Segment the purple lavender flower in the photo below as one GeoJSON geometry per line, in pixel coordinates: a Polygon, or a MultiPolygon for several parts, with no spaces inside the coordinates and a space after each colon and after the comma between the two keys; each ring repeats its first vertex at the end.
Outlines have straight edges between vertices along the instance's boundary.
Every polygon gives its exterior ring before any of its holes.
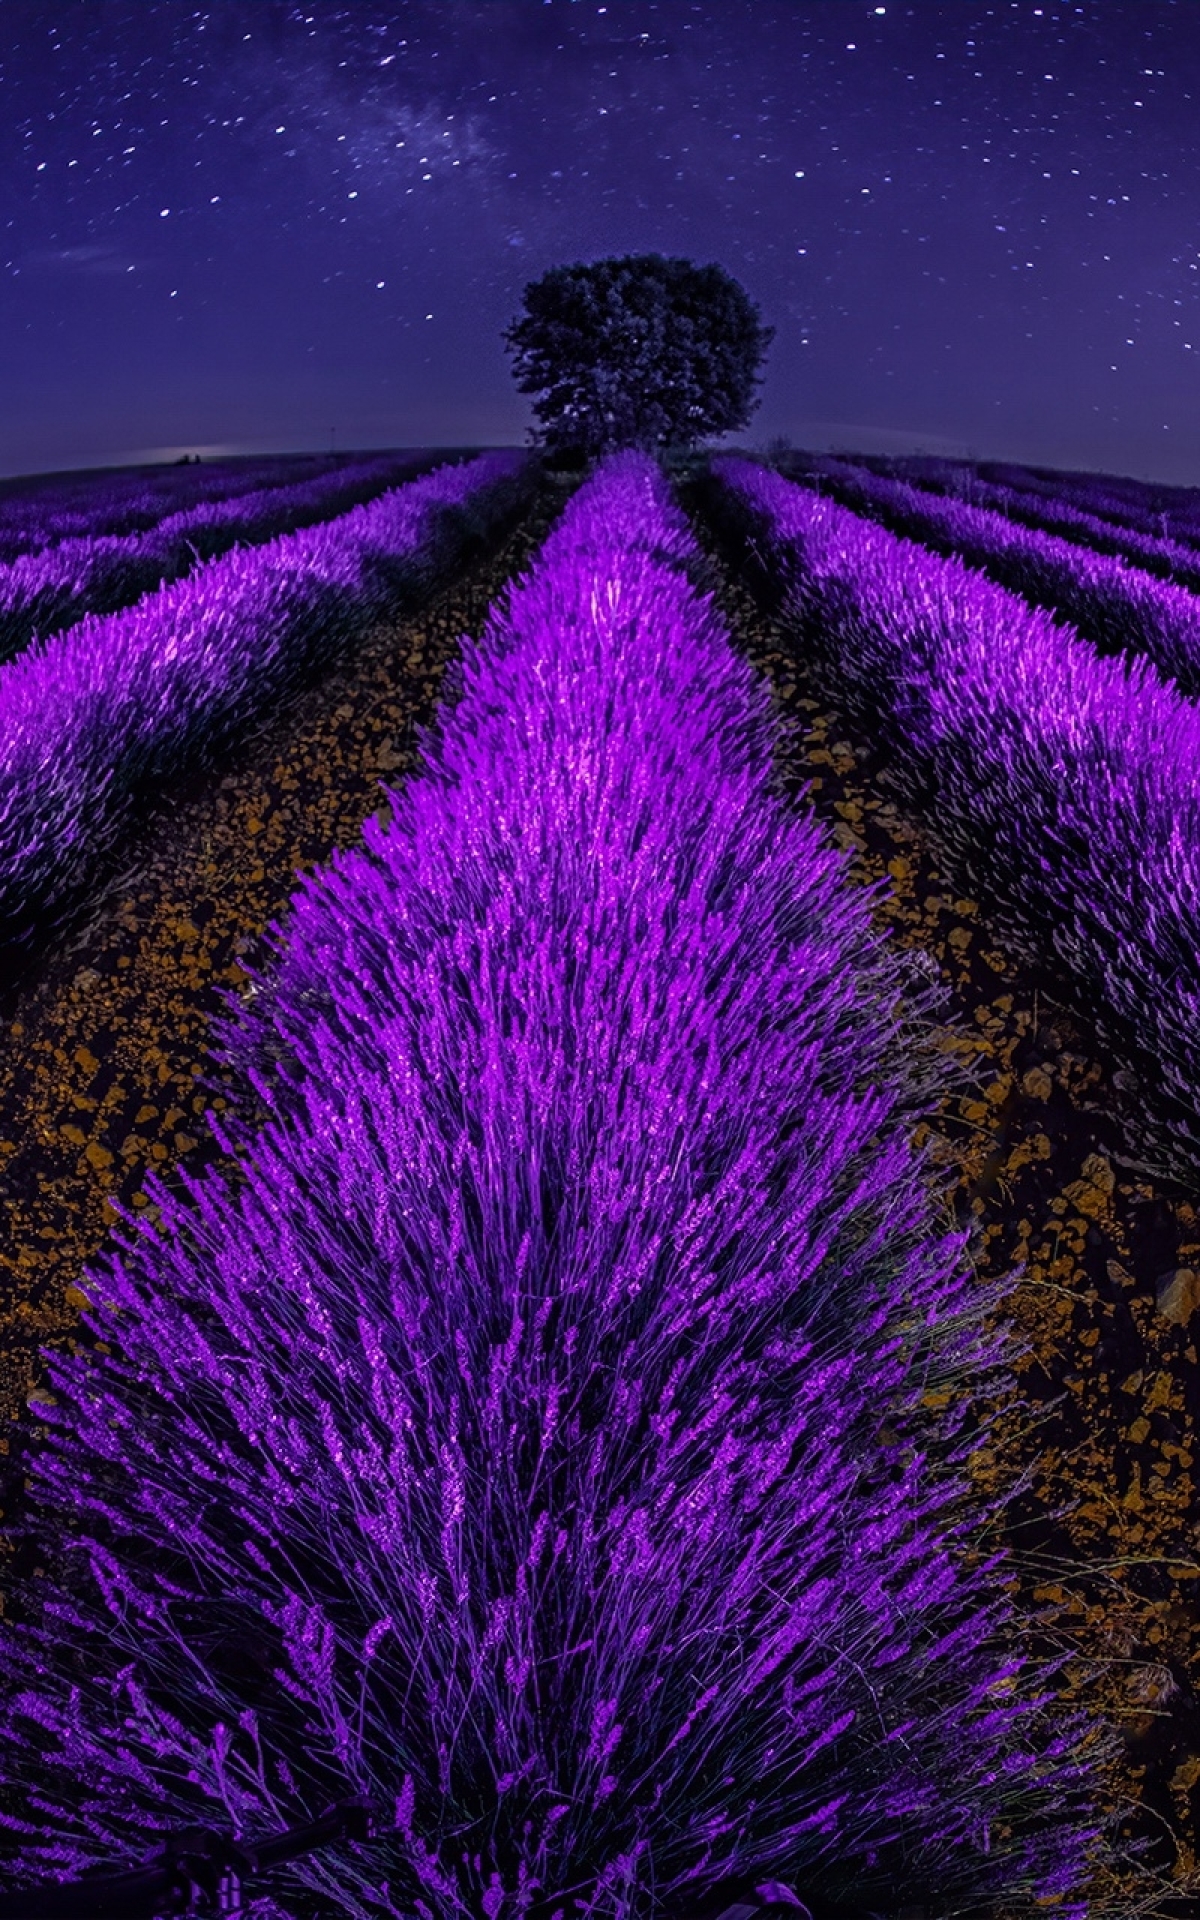
{"type": "Polygon", "coordinates": [[[180,775],[213,764],[264,715],[342,654],[370,621],[420,597],[479,539],[491,536],[528,497],[533,471],[527,455],[498,450],[465,464],[441,467],[335,519],[206,562],[189,575],[114,615],[92,616],[0,668],[0,973],[17,970],[29,950],[61,925],[143,806],[180,775]]]}
{"type": "Polygon", "coordinates": [[[1142,656],[1191,700],[1200,692],[1200,559],[1163,543],[1147,542],[1142,552],[1096,552],[1094,522],[1085,527],[1089,548],[996,510],[1001,501],[985,495],[974,505],[960,499],[938,498],[918,488],[837,459],[812,460],[811,477],[841,502],[880,521],[892,531],[979,568],[1000,585],[1069,622],[1104,655],[1142,656]],[[1155,572],[1170,572],[1171,578],[1155,578],[1155,572]]]}
{"type": "Polygon", "coordinates": [[[1013,953],[1053,970],[1133,1081],[1125,1117],[1145,1171],[1191,1187],[1200,1168],[1200,984],[1195,957],[1200,949],[1200,716],[1194,703],[1158,678],[1147,660],[1103,659],[1073,631],[953,557],[941,558],[838,505],[741,460],[713,461],[717,511],[735,518],[759,561],[760,586],[802,637],[807,659],[841,710],[869,728],[888,752],[890,777],[926,826],[956,883],[986,902],[991,924],[1013,953]]]}
{"type": "Polygon", "coordinates": [[[222,1819],[250,1835],[362,1790],[394,1809],[392,1829],[373,1854],[299,1862],[280,1874],[280,1898],[344,1915],[632,1915],[681,1910],[725,1875],[742,1872],[828,1893],[1005,1897],[1011,1913],[1061,1889],[1073,1917],[1101,1825],[1092,1806],[1104,1730],[1051,1704],[1052,1671],[1015,1651],[1011,1604],[964,1466],[987,1433],[963,1437],[969,1395],[1006,1379],[1010,1343],[986,1324],[1003,1291],[977,1284],[910,1134],[950,1070],[930,1039],[931,993],[884,940],[810,812],[790,813],[770,789],[773,731],[768,698],[697,584],[700,558],[652,460],[628,455],[600,468],[463,661],[460,696],[427,737],[424,772],[393,799],[394,817],[297,894],[272,982],[232,1019],[238,1060],[272,1117],[213,1129],[246,1157],[237,1180],[211,1175],[127,1234],[85,1280],[108,1352],[51,1359],[50,1435],[32,1474],[38,1526],[59,1542],[67,1570],[23,1596],[38,1617],[0,1631],[11,1686],[0,1724],[0,1779],[26,1792],[25,1813],[4,1815],[23,1879],[117,1858],[184,1818],[222,1819]]]}
{"type": "MultiPolygon", "coordinates": [[[[79,621],[85,613],[104,614],[128,605],[239,543],[255,545],[349,510],[407,479],[428,460],[428,455],[392,455],[362,461],[332,473],[312,474],[289,486],[267,485],[235,497],[199,501],[160,517],[149,527],[121,535],[90,532],[17,557],[0,566],[0,664],[12,659],[40,633],[43,641],[79,621]]],[[[0,669],[0,698],[6,682],[0,669]]]]}

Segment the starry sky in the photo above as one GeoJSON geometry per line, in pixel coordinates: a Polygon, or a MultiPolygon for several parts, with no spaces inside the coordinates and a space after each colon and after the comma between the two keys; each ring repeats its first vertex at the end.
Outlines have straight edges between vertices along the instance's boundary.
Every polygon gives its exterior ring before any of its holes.
{"type": "Polygon", "coordinates": [[[775,327],[756,413],[730,444],[950,453],[1097,469],[1200,484],[1200,4],[1195,0],[886,0],[307,0],[0,0],[0,475],[233,452],[524,444],[533,418],[500,337],[527,284],[555,264],[650,250],[723,265],[775,327]]]}

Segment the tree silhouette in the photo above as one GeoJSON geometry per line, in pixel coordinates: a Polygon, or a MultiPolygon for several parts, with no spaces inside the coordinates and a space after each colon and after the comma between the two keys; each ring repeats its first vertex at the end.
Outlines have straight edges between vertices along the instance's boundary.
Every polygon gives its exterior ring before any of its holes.
{"type": "Polygon", "coordinates": [[[737,281],[716,264],[699,267],[687,260],[650,253],[555,267],[523,289],[524,314],[503,332],[519,391],[536,395],[532,408],[542,427],[530,433],[533,444],[586,459],[622,448],[691,448],[700,438],[744,427],[758,402],[754,394],[760,362],[776,330],[760,325],[758,309],[737,281]]]}

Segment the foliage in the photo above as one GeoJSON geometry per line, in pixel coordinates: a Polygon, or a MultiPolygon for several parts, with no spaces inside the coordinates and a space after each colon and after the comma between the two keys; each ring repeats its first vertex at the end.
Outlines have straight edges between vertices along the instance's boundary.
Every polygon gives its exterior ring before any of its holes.
{"type": "Polygon", "coordinates": [[[576,449],[589,458],[621,448],[691,448],[703,437],[742,428],[759,402],[753,397],[759,365],[775,330],[759,324],[758,310],[738,283],[717,264],[698,267],[685,259],[643,253],[554,268],[524,288],[525,316],[510,325],[503,337],[514,358],[518,391],[538,395],[532,407],[543,429],[532,440],[555,453],[576,449]]]}
{"type": "Polygon", "coordinates": [[[912,1131],[954,1072],[927,1023],[939,996],[871,926],[871,905],[818,825],[775,794],[771,702],[700,588],[701,558],[653,460],[628,454],[577,493],[534,571],[464,654],[460,695],[426,743],[427,765],[355,850],[301,886],[275,975],[236,1016],[239,1069],[272,1116],[256,1137],[243,1117],[212,1125],[222,1146],[246,1148],[241,1193],[214,1176],[142,1223],[86,1283],[105,1351],[51,1358],[50,1440],[31,1477],[37,1525],[76,1569],[24,1583],[32,1622],[0,1627],[9,1696],[0,1715],[0,1773],[27,1805],[6,1817],[27,1876],[139,1852],[152,1829],[199,1817],[252,1833],[301,1820],[347,1789],[395,1808],[378,1849],[286,1869],[287,1902],[318,1896],[321,1914],[620,1920],[687,1908],[734,1872],[782,1878],[817,1894],[937,1898],[947,1916],[995,1894],[1018,1916],[1061,1894],[1064,1920],[1089,1860],[1100,1729],[1046,1692],[1052,1671],[1020,1651],[987,1501],[969,1487],[971,1395],[1001,1396],[1008,1338],[989,1327],[1003,1289],[980,1285],[932,1195],[912,1131]]]}
{"type": "Polygon", "coordinates": [[[987,906],[994,938],[1028,965],[1053,969],[1065,1003],[1092,1026],[1117,1062],[1128,1167],[1194,1193],[1200,1178],[1200,786],[1200,712],[1178,683],[1200,663],[1200,629],[1194,597],[1142,573],[980,510],[878,479],[831,481],[832,462],[813,463],[854,509],[749,462],[722,457],[712,461],[708,509],[748,557],[759,595],[800,635],[816,683],[889,754],[889,782],[922,820],[953,885],[987,906]],[[1094,627],[1081,634],[1062,617],[1068,593],[1055,594],[1053,610],[1029,602],[1051,594],[1041,578],[1070,588],[1074,600],[1123,606],[1129,647],[1154,631],[1156,656],[1108,657],[1094,627]],[[864,517],[887,502],[889,517],[922,536],[920,544],[864,517]],[[1025,583],[1022,595],[986,576],[979,562],[1025,583]]]}
{"type": "Polygon", "coordinates": [[[497,449],[465,463],[448,463],[332,518],[220,556],[110,615],[90,614],[0,666],[0,983],[6,985],[67,926],[145,810],[181,779],[220,765],[261,721],[351,650],[370,622],[424,597],[526,501],[533,483],[529,454],[497,449]]]}

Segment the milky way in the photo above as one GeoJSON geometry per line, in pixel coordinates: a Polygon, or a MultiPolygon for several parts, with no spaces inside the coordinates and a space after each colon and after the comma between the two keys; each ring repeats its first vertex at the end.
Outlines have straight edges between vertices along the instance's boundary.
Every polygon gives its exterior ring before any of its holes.
{"type": "Polygon", "coordinates": [[[758,411],[739,440],[887,450],[916,447],[1200,480],[1200,11],[1190,0],[1086,0],[1085,4],[727,0],[416,0],[411,4],[222,0],[206,9],[172,0],[1,0],[0,472],[14,473],[197,452],[523,443],[531,417],[499,338],[527,283],[555,263],[650,249],[725,266],[776,328],[758,411]]]}

